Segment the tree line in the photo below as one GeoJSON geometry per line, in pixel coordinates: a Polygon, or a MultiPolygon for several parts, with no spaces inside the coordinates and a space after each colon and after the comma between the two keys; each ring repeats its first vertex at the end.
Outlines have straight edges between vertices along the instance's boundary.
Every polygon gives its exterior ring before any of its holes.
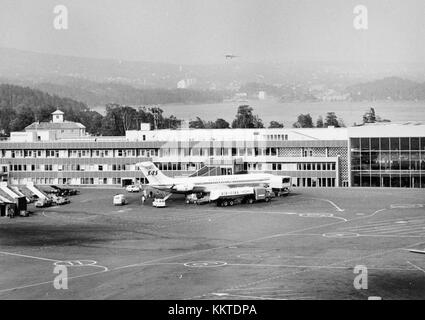
{"type": "MultiPolygon", "coordinates": [[[[165,116],[162,109],[156,106],[146,106],[132,107],[115,103],[106,104],[106,113],[103,115],[95,111],[90,110],[86,104],[71,99],[48,94],[44,92],[25,87],[3,84],[0,88],[0,135],[8,136],[11,131],[22,131],[29,125],[36,121],[46,122],[51,120],[51,114],[58,108],[65,112],[65,118],[69,121],[79,122],[86,126],[86,131],[92,135],[103,136],[123,136],[127,130],[134,130],[139,129],[141,123],[150,123],[152,129],[176,129],[182,127],[182,121],[174,116],[165,116]]],[[[200,129],[253,128],[266,128],[263,122],[250,105],[240,105],[234,119],[230,123],[220,117],[214,121],[205,121],[198,117],[189,122],[189,127],[200,129]]],[[[297,128],[325,128],[330,126],[339,127],[344,127],[345,125],[342,119],[338,118],[334,112],[328,112],[325,117],[319,116],[315,123],[310,114],[300,114],[292,127],[297,128]]],[[[363,123],[370,123],[390,120],[383,120],[375,114],[375,110],[371,108],[363,117],[363,123]]],[[[267,128],[284,128],[283,123],[273,119],[268,125],[267,128]]]]}
{"type": "Polygon", "coordinates": [[[65,119],[69,121],[80,122],[86,127],[86,131],[93,135],[101,135],[105,136],[120,135],[125,135],[125,131],[140,128],[140,123],[145,122],[149,122],[153,128],[161,129],[168,128],[179,128],[181,121],[172,115],[168,117],[163,115],[163,110],[158,107],[148,107],[142,106],[135,108],[114,103],[110,103],[106,105],[106,114],[104,115],[90,109],[85,103],[79,102],[69,98],[64,98],[27,87],[5,84],[0,85],[0,135],[5,136],[9,135],[11,131],[21,131],[34,122],[47,122],[51,120],[51,113],[58,109],[62,110],[65,114],[65,119]]]}
{"type": "MultiPolygon", "coordinates": [[[[208,128],[212,129],[217,128],[265,128],[263,121],[259,117],[253,113],[253,108],[248,105],[242,105],[238,107],[237,114],[231,124],[220,118],[215,121],[205,121],[198,117],[189,123],[190,128],[208,128]]],[[[294,128],[325,128],[330,126],[339,127],[345,127],[343,120],[338,118],[334,112],[328,112],[324,120],[321,115],[317,120],[315,125],[310,114],[301,114],[297,117],[297,121],[293,125],[294,128]]],[[[284,128],[284,123],[275,120],[272,120],[267,127],[270,128],[284,128]]]]}

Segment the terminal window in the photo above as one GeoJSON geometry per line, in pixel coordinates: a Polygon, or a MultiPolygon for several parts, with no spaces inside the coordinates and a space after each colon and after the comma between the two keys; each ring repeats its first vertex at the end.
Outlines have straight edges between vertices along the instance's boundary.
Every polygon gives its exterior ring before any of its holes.
{"type": "Polygon", "coordinates": [[[425,137],[362,137],[362,138],[350,138],[350,150],[351,186],[376,187],[393,187],[416,188],[425,188],[425,137]]]}

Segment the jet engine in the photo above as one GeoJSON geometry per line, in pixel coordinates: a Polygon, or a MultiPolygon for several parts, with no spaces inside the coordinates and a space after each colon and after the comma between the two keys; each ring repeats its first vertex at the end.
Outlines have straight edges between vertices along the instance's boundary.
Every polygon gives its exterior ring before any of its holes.
{"type": "Polygon", "coordinates": [[[192,191],[194,189],[194,185],[189,183],[185,184],[179,184],[174,186],[173,189],[178,192],[185,192],[192,191]]]}

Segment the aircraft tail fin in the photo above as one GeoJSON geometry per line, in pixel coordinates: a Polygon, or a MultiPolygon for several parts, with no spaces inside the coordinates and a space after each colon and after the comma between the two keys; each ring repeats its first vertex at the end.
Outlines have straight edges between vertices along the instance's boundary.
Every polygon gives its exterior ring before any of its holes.
{"type": "Polygon", "coordinates": [[[155,164],[149,161],[145,161],[147,162],[141,162],[136,164],[136,168],[138,166],[148,180],[150,185],[163,185],[172,184],[173,180],[173,179],[164,175],[155,165],[155,164]]]}

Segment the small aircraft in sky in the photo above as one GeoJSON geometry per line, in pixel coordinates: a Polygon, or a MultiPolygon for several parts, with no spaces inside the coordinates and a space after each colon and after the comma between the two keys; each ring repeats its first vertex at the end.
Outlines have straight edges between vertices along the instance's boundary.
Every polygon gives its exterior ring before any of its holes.
{"type": "Polygon", "coordinates": [[[226,53],[225,58],[228,59],[238,58],[240,56],[238,56],[231,54],[227,54],[226,53]]]}

